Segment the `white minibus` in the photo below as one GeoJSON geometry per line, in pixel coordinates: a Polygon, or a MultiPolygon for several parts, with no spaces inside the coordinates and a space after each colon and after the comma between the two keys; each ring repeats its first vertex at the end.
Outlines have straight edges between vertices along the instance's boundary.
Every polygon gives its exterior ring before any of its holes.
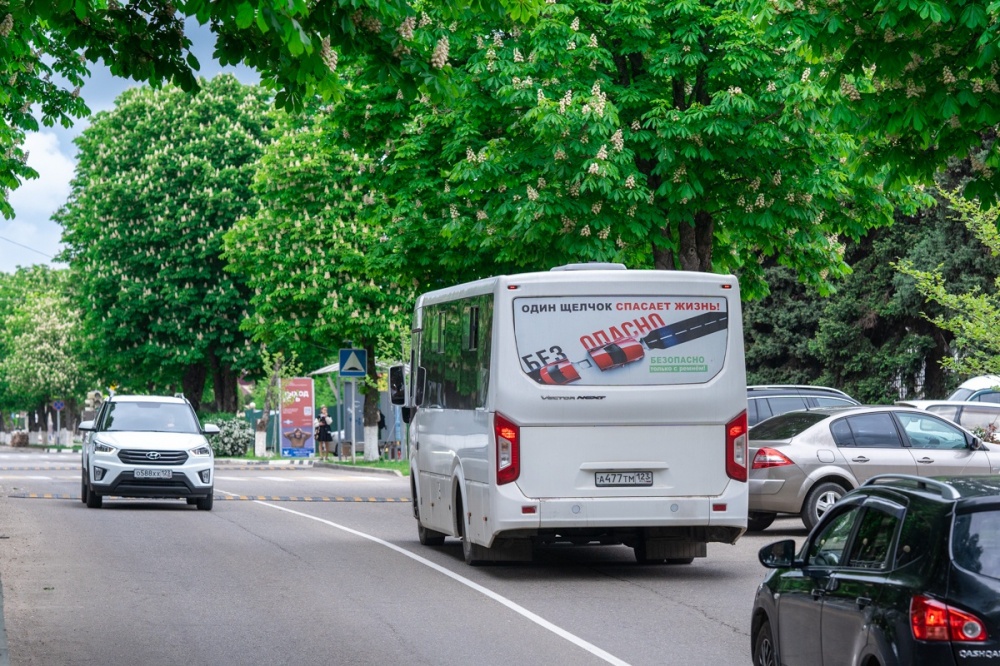
{"type": "Polygon", "coordinates": [[[410,382],[406,381],[402,365],[390,369],[390,396],[408,422],[412,496],[420,543],[439,546],[447,536],[460,538],[467,563],[531,559],[534,547],[557,543],[626,544],[640,563],[686,563],[706,555],[708,542],[734,543],[745,531],[748,516],[746,386],[739,285],[735,277],[705,273],[627,269],[619,264],[576,264],[542,272],[494,277],[423,294],[417,299],[413,320],[410,382]]]}

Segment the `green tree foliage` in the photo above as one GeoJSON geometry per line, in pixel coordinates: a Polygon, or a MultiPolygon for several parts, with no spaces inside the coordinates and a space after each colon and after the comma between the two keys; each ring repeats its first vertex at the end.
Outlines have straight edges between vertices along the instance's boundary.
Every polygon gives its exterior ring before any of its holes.
{"type": "MultiPolygon", "coordinates": [[[[938,305],[945,310],[938,315],[928,315],[933,324],[953,334],[955,354],[942,359],[942,365],[964,375],[995,374],[1000,372],[1000,345],[996,333],[1000,324],[1000,276],[995,277],[993,284],[987,287],[977,286],[966,289],[955,288],[940,265],[932,268],[909,261],[901,261],[898,265],[900,271],[914,280],[918,292],[930,302],[938,305]]],[[[941,193],[955,214],[986,249],[994,266],[1000,251],[1000,236],[996,230],[1000,211],[996,206],[985,211],[977,201],[968,201],[958,189],[941,193]]]]}
{"type": "Polygon", "coordinates": [[[30,410],[41,417],[54,399],[61,399],[71,406],[84,394],[87,383],[87,375],[83,361],[80,314],[69,298],[69,270],[53,270],[43,266],[20,268],[13,274],[0,274],[0,411],[5,412],[30,410]]]}
{"type": "Polygon", "coordinates": [[[1000,150],[996,143],[996,128],[1000,123],[1000,24],[996,20],[1000,5],[994,0],[971,0],[960,2],[895,2],[873,3],[862,0],[757,0],[751,8],[762,24],[769,24],[775,39],[795,38],[809,58],[829,69],[828,86],[842,91],[841,103],[832,108],[831,118],[867,138],[866,148],[876,164],[888,163],[901,174],[918,173],[928,180],[951,157],[973,157],[977,177],[969,186],[968,196],[980,196],[985,204],[994,202],[1000,187],[1000,150]],[[984,138],[990,140],[987,153],[978,155],[984,138]]]}
{"type": "MultiPolygon", "coordinates": [[[[378,422],[378,394],[375,350],[381,339],[396,342],[406,329],[412,302],[411,286],[399,284],[392,269],[398,262],[391,254],[380,207],[355,185],[355,174],[377,170],[377,161],[341,150],[337,142],[339,135],[327,132],[328,111],[303,116],[282,114],[277,138],[262,159],[254,188],[263,205],[257,214],[240,220],[226,236],[226,254],[232,270],[251,287],[253,314],[243,321],[243,330],[271,349],[288,350],[298,355],[302,363],[316,367],[329,363],[345,340],[368,351],[368,378],[364,385],[366,430],[378,422]]],[[[364,450],[377,458],[377,432],[364,450]]]]}
{"type": "Polygon", "coordinates": [[[812,350],[812,344],[819,326],[819,319],[825,299],[798,281],[791,270],[783,267],[771,265],[765,268],[764,279],[768,282],[769,292],[765,297],[745,302],[743,307],[745,348],[748,384],[817,384],[823,371],[820,361],[812,350]]]}
{"type": "Polygon", "coordinates": [[[883,174],[852,177],[856,146],[850,134],[829,132],[828,106],[840,92],[825,90],[830,71],[807,63],[782,46],[769,42],[734,3],[575,0],[544,5],[537,20],[527,25],[459,23],[459,29],[431,17],[428,29],[446,29],[451,80],[463,93],[443,102],[424,96],[410,99],[398,86],[354,85],[328,120],[332,130],[358,154],[377,157],[374,170],[357,181],[390,221],[390,238],[403,240],[408,268],[435,271],[486,273],[490,265],[544,268],[570,260],[628,259],[633,266],[740,272],[748,293],[763,292],[761,258],[774,256],[807,283],[825,288],[828,279],[847,273],[838,236],[859,237],[867,228],[890,222],[894,201],[882,190],[883,174]]]}
{"type": "Polygon", "coordinates": [[[173,86],[160,90],[133,88],[120,95],[113,111],[99,114],[78,141],[80,153],[70,199],[54,218],[64,226],[65,257],[76,275],[93,362],[107,380],[158,391],[175,390],[179,384],[197,408],[207,376],[212,379],[217,411],[236,411],[236,376],[241,370],[258,367],[256,353],[239,329],[250,295],[243,281],[222,270],[222,236],[238,219],[257,210],[250,188],[255,165],[266,144],[268,96],[261,88],[244,86],[227,74],[204,83],[200,92],[192,96],[173,86]]]}
{"type": "MultiPolygon", "coordinates": [[[[747,303],[744,308],[747,343],[748,382],[753,383],[812,383],[839,387],[865,403],[881,403],[912,397],[941,398],[957,383],[957,375],[942,366],[942,361],[953,356],[953,334],[930,320],[946,312],[938,303],[926,302],[913,280],[894,269],[895,261],[922,267],[936,267],[952,291],[991,290],[1000,267],[943,200],[937,205],[914,216],[899,216],[892,226],[872,230],[858,241],[846,243],[845,258],[855,271],[844,279],[832,295],[824,297],[796,282],[788,271],[767,269],[772,293],[764,300],[747,303]]],[[[953,163],[942,182],[967,181],[971,170],[968,163],[953,163]]]]}
{"type": "MultiPolygon", "coordinates": [[[[104,62],[115,75],[155,85],[170,81],[188,92],[197,88],[198,61],[191,52],[187,30],[192,21],[209,26],[217,38],[214,56],[223,64],[243,63],[260,71],[264,84],[274,89],[279,104],[295,109],[313,95],[334,99],[343,92],[344,82],[337,67],[339,57],[360,53],[369,55],[370,77],[394,79],[410,90],[420,85],[437,94],[446,91],[447,83],[430,59],[437,42],[427,31],[399,29],[416,17],[416,5],[408,0],[357,0],[351,3],[323,0],[0,0],[0,80],[7,82],[0,94],[0,212],[9,217],[13,213],[6,194],[23,179],[38,176],[27,164],[21,147],[25,132],[39,129],[31,107],[38,104],[43,125],[68,125],[90,113],[79,94],[89,63],[104,62]]],[[[507,12],[516,19],[527,19],[538,0],[468,0],[441,4],[444,11],[472,8],[481,16],[495,17],[507,12]]]]}

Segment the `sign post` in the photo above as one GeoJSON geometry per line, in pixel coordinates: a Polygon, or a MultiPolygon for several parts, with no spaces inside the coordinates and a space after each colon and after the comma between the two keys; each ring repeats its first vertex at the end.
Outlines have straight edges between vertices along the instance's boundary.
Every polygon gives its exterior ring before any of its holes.
{"type": "Polygon", "coordinates": [[[350,408],[352,455],[352,463],[356,463],[357,442],[356,435],[356,419],[357,387],[356,378],[367,376],[367,353],[366,349],[344,348],[339,350],[339,370],[341,378],[350,378],[352,385],[352,398],[350,408]]]}
{"type": "Polygon", "coordinates": [[[59,437],[59,433],[61,429],[61,411],[65,408],[65,404],[62,400],[57,400],[53,403],[53,407],[56,412],[57,417],[56,422],[56,428],[57,438],[59,437]]]}

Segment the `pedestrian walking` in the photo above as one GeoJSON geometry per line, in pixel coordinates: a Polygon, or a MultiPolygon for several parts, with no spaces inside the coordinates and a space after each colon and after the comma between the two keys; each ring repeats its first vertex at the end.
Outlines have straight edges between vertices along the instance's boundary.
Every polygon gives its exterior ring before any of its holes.
{"type": "Polygon", "coordinates": [[[315,436],[317,444],[319,457],[325,458],[330,454],[329,447],[332,440],[332,433],[330,427],[333,418],[329,416],[327,406],[322,407],[319,415],[316,419],[316,426],[315,436]]]}

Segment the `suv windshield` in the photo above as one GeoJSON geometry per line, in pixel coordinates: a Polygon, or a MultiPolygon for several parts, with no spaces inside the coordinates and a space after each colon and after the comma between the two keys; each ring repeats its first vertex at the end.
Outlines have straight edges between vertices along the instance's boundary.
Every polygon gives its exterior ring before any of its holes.
{"type": "Polygon", "coordinates": [[[185,403],[148,402],[113,402],[108,405],[99,428],[102,431],[152,431],[157,432],[200,433],[200,428],[191,408],[185,403]]]}
{"type": "Polygon", "coordinates": [[[953,531],[953,548],[954,560],[957,565],[967,570],[993,578],[1000,579],[1000,509],[993,508],[989,510],[958,514],[955,519],[953,531]]]}
{"type": "Polygon", "coordinates": [[[749,435],[751,440],[779,440],[790,439],[820,421],[826,419],[829,415],[825,413],[798,411],[787,413],[772,417],[751,428],[749,435]]]}

